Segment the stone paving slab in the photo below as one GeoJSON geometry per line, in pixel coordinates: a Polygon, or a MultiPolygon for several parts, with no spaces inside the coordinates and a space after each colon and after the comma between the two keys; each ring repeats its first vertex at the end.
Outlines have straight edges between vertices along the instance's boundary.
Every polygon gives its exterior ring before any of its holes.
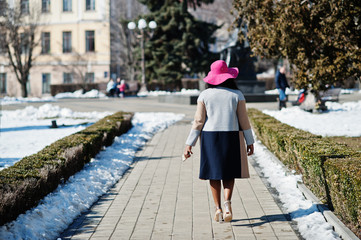
{"type": "Polygon", "coordinates": [[[155,135],[136,155],[136,161],[115,186],[95,203],[92,208],[81,216],[61,235],[61,239],[93,239],[157,239],[244,239],[248,240],[271,239],[288,240],[299,239],[285,216],[275,202],[273,198],[252,166],[250,165],[250,179],[236,179],[232,203],[234,217],[232,223],[218,223],[213,220],[213,216],[215,209],[208,181],[198,180],[199,166],[199,146],[195,147],[193,156],[185,162],[181,161],[184,144],[190,128],[190,123],[188,121],[179,123],[155,135]]]}

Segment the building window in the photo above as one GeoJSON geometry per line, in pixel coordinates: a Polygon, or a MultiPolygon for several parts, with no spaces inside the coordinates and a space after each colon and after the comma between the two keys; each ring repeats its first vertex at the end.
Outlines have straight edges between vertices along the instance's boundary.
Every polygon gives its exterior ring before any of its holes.
{"type": "MultiPolygon", "coordinates": [[[[0,55],[5,54],[7,51],[6,45],[7,39],[7,35],[6,31],[2,30],[0,30],[0,55]]],[[[1,5],[1,1],[0,3],[1,5]]]]}
{"type": "Polygon", "coordinates": [[[5,16],[5,15],[7,4],[6,0],[0,0],[0,16],[5,16]]]}
{"type": "Polygon", "coordinates": [[[24,14],[29,14],[29,0],[21,0],[21,13],[24,14]]]}
{"type": "Polygon", "coordinates": [[[86,31],[86,52],[94,52],[95,50],[95,46],[94,31],[86,31]]]}
{"type": "Polygon", "coordinates": [[[87,11],[91,10],[95,10],[95,0],[86,0],[86,9],[87,11]]]}
{"type": "Polygon", "coordinates": [[[63,0],[63,12],[68,12],[72,11],[72,0],[63,0]]]}
{"type": "Polygon", "coordinates": [[[6,94],[7,92],[7,86],[6,73],[0,73],[0,93],[2,94],[6,94]]]}
{"type": "Polygon", "coordinates": [[[3,46],[1,42],[0,43],[0,55],[5,55],[6,51],[5,47],[3,46]]]}
{"type": "Polygon", "coordinates": [[[50,32],[42,32],[41,37],[41,44],[42,48],[41,52],[42,54],[46,54],[50,53],[50,32]]]}
{"type": "Polygon", "coordinates": [[[30,45],[29,41],[29,39],[30,41],[28,33],[22,33],[20,34],[21,42],[21,54],[28,54],[29,52],[29,43],[30,45]]]}
{"type": "Polygon", "coordinates": [[[51,77],[50,73],[43,73],[42,76],[42,91],[43,95],[45,93],[50,93],[50,75],[51,77]]]}
{"type": "Polygon", "coordinates": [[[5,44],[5,39],[0,36],[0,55],[2,55],[6,54],[7,50],[5,44]]]}
{"type": "Polygon", "coordinates": [[[68,84],[72,83],[73,82],[73,78],[72,73],[63,73],[63,83],[68,84]]]}
{"type": "Polygon", "coordinates": [[[63,53],[68,53],[72,52],[72,45],[71,36],[71,32],[63,32],[63,53]]]}
{"type": "Polygon", "coordinates": [[[85,78],[85,82],[88,83],[94,83],[95,77],[94,78],[94,73],[92,72],[88,73],[90,72],[86,73],[85,78]]]}
{"type": "Polygon", "coordinates": [[[42,0],[42,13],[49,13],[50,11],[50,0],[42,0]]]}
{"type": "Polygon", "coordinates": [[[30,77],[30,73],[28,76],[28,79],[26,83],[26,87],[28,95],[32,94],[31,93],[31,88],[30,77]]]}

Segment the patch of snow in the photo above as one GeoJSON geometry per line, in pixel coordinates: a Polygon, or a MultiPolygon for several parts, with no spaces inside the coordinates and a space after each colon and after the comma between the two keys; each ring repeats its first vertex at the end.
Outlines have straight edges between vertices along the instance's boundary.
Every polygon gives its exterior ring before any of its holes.
{"type": "Polygon", "coordinates": [[[132,119],[133,128],[127,133],[115,138],[114,143],[99,154],[79,172],[70,178],[65,184],[59,185],[55,191],[44,198],[38,206],[19,216],[16,220],[1,227],[0,228],[0,239],[14,240],[21,239],[54,239],[72,223],[74,219],[89,208],[102,195],[119,180],[130,166],[134,160],[136,151],[146,143],[156,132],[161,131],[183,118],[184,114],[162,113],[136,113],[132,119]]]}
{"type": "Polygon", "coordinates": [[[297,183],[303,181],[300,175],[287,174],[280,164],[275,159],[277,158],[259,141],[255,141],[255,152],[252,158],[256,161],[268,182],[278,191],[280,199],[284,208],[290,215],[292,219],[297,222],[297,226],[300,233],[306,240],[322,239],[325,240],[333,240],[340,239],[337,233],[334,232],[332,226],[326,221],[321,212],[319,212],[316,204],[309,200],[305,199],[301,191],[297,187],[297,183]]]}
{"type": "MultiPolygon", "coordinates": [[[[300,91],[296,89],[292,90],[290,88],[286,88],[286,95],[298,95],[300,91]]],[[[280,94],[279,93],[277,89],[272,89],[274,90],[269,90],[265,91],[265,94],[276,95],[280,94]]]]}
{"type": "Polygon", "coordinates": [[[341,94],[352,94],[357,93],[355,94],[360,93],[361,93],[361,90],[357,89],[341,89],[341,94]]]}
{"type": "Polygon", "coordinates": [[[107,96],[103,93],[95,89],[94,89],[87,92],[83,93],[83,90],[78,90],[74,92],[66,92],[55,95],[55,97],[49,97],[35,98],[28,97],[30,98],[14,97],[8,97],[6,96],[2,99],[0,99],[0,105],[21,104],[21,103],[34,102],[54,102],[58,100],[56,99],[73,98],[107,98],[107,96]]]}
{"type": "Polygon", "coordinates": [[[201,92],[197,89],[183,89],[179,92],[162,91],[160,90],[155,91],[141,92],[137,94],[137,95],[141,97],[152,96],[172,95],[199,95],[200,93],[201,92]]]}
{"type": "Polygon", "coordinates": [[[326,102],[326,105],[330,111],[324,113],[316,114],[304,111],[299,107],[284,108],[280,111],[270,110],[264,110],[263,112],[275,118],[280,121],[296,128],[310,132],[317,135],[328,136],[341,136],[356,137],[361,136],[361,101],[356,102],[347,102],[342,104],[333,102],[326,102]]]}
{"type": "Polygon", "coordinates": [[[83,94],[83,89],[82,91],[81,89],[74,92],[69,92],[59,93],[56,95],[55,96],[56,99],[73,98],[106,98],[106,95],[103,93],[95,89],[92,90],[88,92],[84,93],[83,94]]]}
{"type": "Polygon", "coordinates": [[[29,102],[33,102],[31,103],[38,102],[54,102],[57,100],[52,97],[35,98],[12,97],[5,96],[4,98],[0,99],[0,105],[4,105],[19,104],[29,102]]]}
{"type": "Polygon", "coordinates": [[[266,72],[264,72],[257,74],[256,75],[257,79],[264,78],[274,78],[275,76],[275,69],[273,68],[268,69],[266,72]]]}
{"type": "Polygon", "coordinates": [[[24,157],[35,153],[57,140],[82,130],[105,116],[112,114],[111,112],[74,112],[70,109],[66,108],[62,108],[50,104],[46,104],[36,108],[30,105],[24,109],[12,111],[2,111],[0,126],[1,127],[0,140],[0,170],[5,168],[11,166],[24,157]],[[50,128],[52,120],[55,120],[59,128],[50,128]]]}

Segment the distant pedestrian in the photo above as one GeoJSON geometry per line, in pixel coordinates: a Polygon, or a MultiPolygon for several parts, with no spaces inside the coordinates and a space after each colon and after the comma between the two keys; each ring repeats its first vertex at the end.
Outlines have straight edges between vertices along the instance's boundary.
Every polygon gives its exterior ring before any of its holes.
{"type": "Polygon", "coordinates": [[[117,86],[114,80],[112,79],[110,79],[107,85],[107,87],[106,91],[108,95],[108,96],[113,97],[116,92],[116,88],[117,86]]]}
{"type": "Polygon", "coordinates": [[[120,84],[121,81],[119,77],[116,79],[116,96],[119,97],[120,93],[120,92],[119,88],[120,84]]]}
{"type": "Polygon", "coordinates": [[[118,84],[119,94],[121,98],[124,98],[125,91],[126,89],[126,85],[125,80],[121,80],[119,86],[118,84]]]}
{"type": "Polygon", "coordinates": [[[275,78],[276,88],[278,89],[279,95],[279,110],[283,109],[281,108],[286,108],[287,97],[286,92],[286,88],[290,88],[289,87],[285,73],[286,73],[286,70],[284,66],[282,66],[277,72],[275,78]]]}
{"type": "Polygon", "coordinates": [[[192,128],[189,134],[183,156],[184,160],[190,157],[192,153],[192,149],[200,135],[201,162],[199,178],[203,180],[209,180],[214,201],[216,208],[214,219],[218,222],[223,220],[228,222],[232,220],[232,216],[231,199],[234,186],[235,178],[249,178],[249,173],[247,159],[247,154],[252,155],[254,151],[254,141],[251,128],[247,114],[245,99],[242,93],[238,88],[234,80],[238,74],[238,68],[228,68],[226,63],[222,60],[218,60],[211,64],[211,70],[203,80],[207,83],[208,88],[199,95],[197,102],[197,107],[192,128]],[[224,214],[221,205],[221,193],[222,183],[224,190],[224,214]]]}

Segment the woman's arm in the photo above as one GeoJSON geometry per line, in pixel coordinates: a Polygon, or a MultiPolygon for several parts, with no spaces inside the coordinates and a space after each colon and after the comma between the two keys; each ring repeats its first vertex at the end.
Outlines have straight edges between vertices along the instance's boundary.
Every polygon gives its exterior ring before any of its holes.
{"type": "Polygon", "coordinates": [[[239,102],[238,100],[237,111],[237,115],[239,124],[242,130],[246,141],[247,147],[247,151],[248,155],[252,155],[254,151],[254,147],[253,146],[254,140],[250,123],[248,117],[245,101],[246,100],[240,100],[239,102]]]}
{"type": "Polygon", "coordinates": [[[194,121],[190,132],[186,142],[186,145],[193,146],[195,146],[197,140],[199,136],[205,122],[206,116],[206,112],[204,104],[202,101],[198,101],[197,104],[197,109],[194,117],[194,121]]]}
{"type": "Polygon", "coordinates": [[[192,146],[196,146],[195,145],[204,125],[206,118],[206,110],[203,101],[198,101],[197,104],[197,109],[194,117],[194,121],[190,132],[186,141],[186,146],[184,151],[184,155],[185,159],[190,157],[192,146]]]}

